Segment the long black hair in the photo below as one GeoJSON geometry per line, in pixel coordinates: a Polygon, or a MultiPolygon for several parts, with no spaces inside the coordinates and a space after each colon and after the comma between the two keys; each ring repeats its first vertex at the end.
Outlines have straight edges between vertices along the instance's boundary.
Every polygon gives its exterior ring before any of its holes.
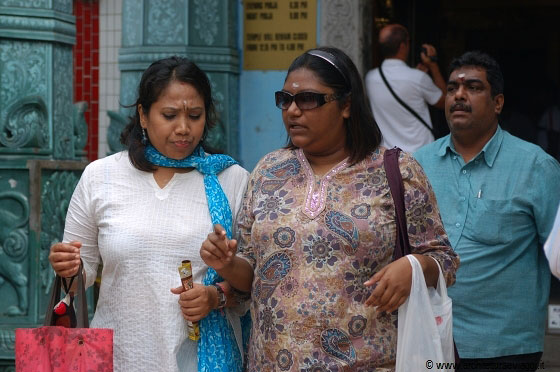
{"type": "Polygon", "coordinates": [[[148,114],[152,105],[156,101],[171,82],[176,81],[192,85],[204,100],[206,119],[201,144],[206,151],[213,152],[205,143],[208,132],[216,123],[216,116],[215,107],[212,97],[210,83],[206,74],[192,61],[184,57],[173,56],[153,62],[143,73],[138,88],[138,98],[134,104],[126,107],[134,108],[134,113],[130,118],[129,122],[121,134],[120,141],[127,148],[131,163],[138,169],[144,171],[153,171],[157,169],[143,156],[146,144],[142,143],[142,128],[140,124],[140,115],[138,111],[138,105],[142,106],[144,114],[148,114]]]}
{"type": "MultiPolygon", "coordinates": [[[[344,120],[346,131],[346,148],[350,154],[350,162],[354,164],[364,159],[370,153],[379,147],[382,137],[380,129],[374,119],[361,77],[356,67],[350,58],[342,51],[333,47],[320,47],[306,52],[295,59],[289,67],[286,78],[293,71],[304,67],[314,72],[323,84],[333,89],[335,94],[339,96],[339,106],[342,107],[350,99],[350,117],[344,120]],[[314,54],[314,50],[320,52],[314,54]]],[[[295,148],[289,137],[286,148],[295,148]]]]}

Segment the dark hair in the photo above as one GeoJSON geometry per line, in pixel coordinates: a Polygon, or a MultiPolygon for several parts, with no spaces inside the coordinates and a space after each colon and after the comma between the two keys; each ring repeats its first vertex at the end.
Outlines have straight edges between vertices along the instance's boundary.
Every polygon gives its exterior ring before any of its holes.
{"type": "Polygon", "coordinates": [[[381,54],[383,58],[387,58],[395,56],[398,53],[401,43],[409,41],[409,34],[407,30],[404,26],[397,24],[388,25],[388,32],[387,37],[379,41],[380,49],[381,54]]]}
{"type": "Polygon", "coordinates": [[[449,68],[450,74],[454,71],[462,67],[469,66],[483,68],[486,72],[487,79],[491,87],[491,95],[494,97],[499,94],[503,94],[504,86],[504,79],[498,62],[492,56],[480,51],[468,51],[459,57],[452,60],[449,68]]]}
{"type": "Polygon", "coordinates": [[[216,124],[216,116],[210,83],[206,74],[192,61],[183,57],[173,56],[153,62],[143,73],[138,88],[138,98],[134,104],[126,107],[134,108],[134,114],[130,117],[129,122],[121,134],[120,141],[128,150],[130,161],[137,169],[145,171],[153,171],[157,169],[143,156],[146,145],[142,143],[142,129],[140,123],[140,117],[137,107],[142,104],[143,113],[148,114],[153,103],[157,101],[162,93],[170,83],[176,81],[191,84],[204,99],[206,119],[201,144],[205,150],[209,149],[204,142],[210,129],[216,124]]]}
{"type": "MultiPolygon", "coordinates": [[[[323,84],[333,89],[335,94],[339,96],[339,106],[343,107],[346,101],[350,99],[350,117],[344,121],[346,129],[346,148],[350,153],[350,162],[356,163],[364,159],[368,154],[377,149],[381,141],[381,132],[373,117],[370,105],[359,72],[350,58],[342,51],[333,47],[320,47],[306,52],[295,59],[289,67],[286,78],[292,71],[302,68],[308,69],[314,72],[323,84]],[[320,51],[325,52],[332,57],[332,61],[328,61],[322,58],[307,52],[320,51]]],[[[295,148],[289,137],[286,148],[295,148]]]]}

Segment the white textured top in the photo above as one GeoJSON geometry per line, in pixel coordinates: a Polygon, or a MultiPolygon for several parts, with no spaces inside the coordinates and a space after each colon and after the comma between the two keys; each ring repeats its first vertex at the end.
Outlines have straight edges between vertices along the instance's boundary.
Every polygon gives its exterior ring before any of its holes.
{"type": "MultiPolygon", "coordinates": [[[[383,81],[378,68],[367,72],[365,79],[365,85],[375,119],[383,135],[382,145],[389,149],[396,146],[408,152],[413,152],[426,144],[433,142],[434,138],[430,131],[415,117],[396,100],[383,81]]],[[[442,92],[434,83],[429,75],[417,69],[408,67],[403,60],[396,59],[385,59],[382,64],[383,71],[390,86],[396,94],[432,127],[428,104],[433,105],[442,97],[442,92]]]]}
{"type": "MultiPolygon", "coordinates": [[[[170,289],[181,285],[178,267],[184,259],[192,260],[194,281],[200,283],[207,269],[199,254],[201,244],[212,229],[203,182],[203,175],[197,171],[176,174],[163,189],[158,186],[152,173],[136,170],[130,162],[126,151],[93,162],[87,166],[72,197],[66,219],[64,242],[75,240],[82,242],[81,254],[86,274],[86,286],[92,285],[101,258],[103,262],[102,278],[97,308],[91,324],[92,328],[114,328],[114,372],[147,371],[177,371],[176,353],[187,335],[186,322],[182,317],[177,295],[171,294],[170,289]]],[[[235,164],[217,175],[221,185],[228,198],[234,219],[241,205],[248,178],[248,172],[235,164]]]]}

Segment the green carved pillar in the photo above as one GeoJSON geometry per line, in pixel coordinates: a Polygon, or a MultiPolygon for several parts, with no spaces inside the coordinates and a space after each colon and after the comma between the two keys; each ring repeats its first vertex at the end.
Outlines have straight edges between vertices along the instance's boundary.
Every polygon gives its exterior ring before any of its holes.
{"type": "Polygon", "coordinates": [[[73,105],[72,68],[72,46],[75,40],[75,21],[72,15],[72,0],[0,0],[0,299],[0,372],[14,371],[14,328],[35,327],[42,324],[48,295],[53,278],[53,272],[48,262],[48,252],[52,242],[61,240],[68,202],[86,162],[82,160],[87,128],[83,115],[84,104],[73,105]]]}
{"type": "MultiPolygon", "coordinates": [[[[119,67],[121,72],[120,89],[120,102],[126,106],[136,102],[137,86],[143,71],[155,60],[173,55],[185,56],[192,60],[209,75],[219,117],[219,124],[209,135],[210,144],[235,157],[238,153],[239,60],[237,46],[237,2],[218,0],[124,0],[123,5],[122,32],[122,47],[119,54],[119,67]]],[[[119,112],[108,112],[111,120],[108,132],[108,141],[111,152],[122,150],[118,137],[126,123],[126,118],[131,109],[121,108],[119,112]]]]}

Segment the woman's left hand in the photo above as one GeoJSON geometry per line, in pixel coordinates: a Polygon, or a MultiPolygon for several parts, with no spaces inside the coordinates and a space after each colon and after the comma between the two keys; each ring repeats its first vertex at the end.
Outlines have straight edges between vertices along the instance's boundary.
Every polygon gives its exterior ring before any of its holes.
{"type": "Polygon", "coordinates": [[[217,307],[217,303],[218,299],[216,289],[212,286],[205,286],[200,284],[194,283],[192,289],[184,290],[183,287],[179,287],[171,289],[171,292],[179,295],[179,302],[184,319],[188,320],[192,322],[196,322],[207,316],[210,311],[217,307]]]}
{"type": "Polygon", "coordinates": [[[409,261],[406,257],[402,257],[386,266],[378,272],[370,279],[363,284],[366,286],[376,286],[371,296],[365,302],[366,306],[375,306],[378,313],[385,312],[392,312],[398,309],[398,307],[404,303],[410,294],[412,279],[412,268],[409,261]]]}

